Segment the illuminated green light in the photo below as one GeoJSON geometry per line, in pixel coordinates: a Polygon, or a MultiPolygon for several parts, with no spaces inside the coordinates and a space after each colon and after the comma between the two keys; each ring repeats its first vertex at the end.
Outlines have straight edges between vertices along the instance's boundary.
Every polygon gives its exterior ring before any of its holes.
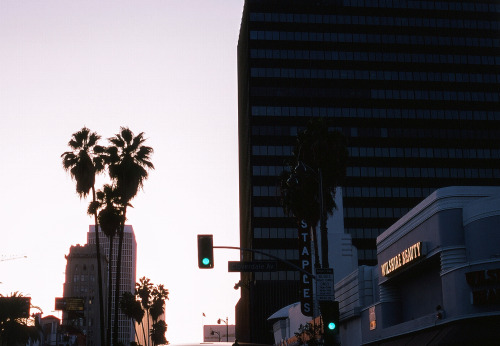
{"type": "Polygon", "coordinates": [[[210,263],[210,262],[209,258],[206,258],[206,257],[202,259],[203,266],[204,265],[209,265],[210,263]]]}
{"type": "Polygon", "coordinates": [[[328,324],[328,328],[331,330],[334,330],[336,327],[335,323],[331,322],[328,324]]]}

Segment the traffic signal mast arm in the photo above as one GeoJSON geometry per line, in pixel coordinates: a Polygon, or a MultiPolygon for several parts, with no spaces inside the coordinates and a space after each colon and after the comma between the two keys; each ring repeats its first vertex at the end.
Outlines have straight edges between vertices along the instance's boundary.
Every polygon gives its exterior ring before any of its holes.
{"type": "Polygon", "coordinates": [[[244,248],[237,247],[223,246],[213,246],[213,248],[228,249],[233,249],[250,252],[254,253],[258,253],[278,261],[284,263],[289,266],[301,272],[302,273],[307,275],[315,279],[315,275],[309,272],[289,261],[264,252],[259,250],[244,248]]]}

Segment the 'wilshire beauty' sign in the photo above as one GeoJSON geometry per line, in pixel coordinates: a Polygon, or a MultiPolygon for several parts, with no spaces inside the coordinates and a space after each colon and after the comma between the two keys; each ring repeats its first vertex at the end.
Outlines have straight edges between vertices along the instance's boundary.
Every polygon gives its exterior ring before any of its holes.
{"type": "Polygon", "coordinates": [[[381,265],[382,276],[387,276],[396,270],[402,267],[423,256],[422,242],[419,242],[406,249],[389,260],[381,265]]]}

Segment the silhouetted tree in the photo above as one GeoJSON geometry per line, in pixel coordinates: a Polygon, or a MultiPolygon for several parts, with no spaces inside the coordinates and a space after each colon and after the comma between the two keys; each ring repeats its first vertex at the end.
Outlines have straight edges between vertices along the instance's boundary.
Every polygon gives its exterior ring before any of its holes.
{"type": "Polygon", "coordinates": [[[124,292],[122,296],[120,305],[122,312],[139,323],[142,323],[144,342],[148,345],[158,345],[169,344],[165,337],[165,333],[167,329],[167,325],[164,321],[159,319],[164,312],[165,302],[168,298],[169,292],[163,285],[154,285],[149,278],[143,277],[136,283],[135,296],[128,292],[124,292]],[[147,322],[147,328],[148,332],[146,337],[144,322],[143,319],[145,315],[147,322]],[[152,321],[151,329],[149,323],[150,317],[152,321]]]}
{"type": "MultiPolygon", "coordinates": [[[[104,168],[103,155],[105,148],[97,144],[101,136],[84,126],[81,130],[73,134],[71,140],[67,143],[71,151],[64,152],[61,156],[63,160],[63,168],[70,173],[71,177],[76,181],[76,191],[80,198],[85,197],[92,191],[92,196],[93,202],[96,202],[95,182],[96,174],[101,172],[104,168]]],[[[97,211],[93,208],[89,208],[89,212],[94,216],[97,265],[98,277],[98,293],[100,325],[100,336],[101,344],[104,345],[104,313],[102,283],[102,271],[100,257],[100,245],[98,233],[98,222],[97,211]]]]}
{"type": "MultiPolygon", "coordinates": [[[[120,303],[120,308],[123,313],[124,314],[138,324],[142,324],[143,319],[144,315],[144,311],[141,306],[141,302],[137,300],[135,295],[130,292],[124,292],[121,298],[120,303]]],[[[134,325],[134,330],[137,339],[138,336],[137,331],[135,327],[135,322],[134,325]]],[[[143,327],[143,335],[144,333],[144,325],[143,327]]],[[[144,337],[145,339],[145,334],[144,337]]]]}
{"type": "Polygon", "coordinates": [[[39,340],[39,331],[36,326],[29,322],[29,313],[30,303],[23,295],[17,292],[13,292],[10,297],[5,297],[0,294],[0,345],[10,346],[25,345],[30,339],[33,341],[39,340]]]}
{"type": "Polygon", "coordinates": [[[113,344],[116,344],[118,340],[118,311],[120,292],[121,271],[122,249],[127,209],[131,201],[137,194],[139,189],[143,187],[143,183],[148,177],[148,169],[155,169],[150,159],[153,150],[151,147],[143,145],[146,140],[143,131],[134,137],[133,131],[125,127],[121,127],[120,132],[113,137],[108,139],[112,145],[106,149],[106,160],[109,165],[109,175],[115,184],[117,193],[120,198],[123,218],[121,227],[117,234],[119,239],[115,286],[115,304],[113,338],[113,344]]]}
{"type": "Polygon", "coordinates": [[[326,220],[328,215],[332,215],[336,207],[335,202],[336,188],[342,185],[345,176],[348,154],[345,137],[339,131],[329,131],[326,121],[322,118],[313,118],[304,130],[299,133],[292,158],[289,163],[291,169],[280,176],[281,202],[286,213],[291,213],[299,220],[305,220],[313,230],[313,239],[316,239],[315,227],[320,220],[322,265],[325,268],[329,267],[328,258],[328,244],[326,220]]]}
{"type": "MultiPolygon", "coordinates": [[[[120,228],[123,221],[123,218],[120,198],[115,189],[112,185],[107,184],[104,185],[102,190],[96,191],[97,201],[95,207],[99,209],[98,216],[99,223],[101,230],[106,236],[108,238],[109,246],[109,267],[111,268],[113,257],[113,250],[114,238],[120,228]]],[[[112,270],[108,270],[108,284],[107,317],[106,344],[111,346],[111,337],[112,295],[112,270]]]]}

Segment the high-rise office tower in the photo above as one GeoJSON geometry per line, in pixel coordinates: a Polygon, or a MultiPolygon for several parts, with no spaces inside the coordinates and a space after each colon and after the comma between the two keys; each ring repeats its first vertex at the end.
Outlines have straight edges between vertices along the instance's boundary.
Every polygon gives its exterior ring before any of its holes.
{"type": "MultiPolygon", "coordinates": [[[[125,225],[121,269],[120,292],[127,292],[135,293],[136,273],[137,251],[137,245],[133,228],[131,225],[125,225]]],[[[114,311],[115,280],[115,276],[117,265],[118,241],[118,237],[114,236],[113,247],[113,253],[110,257],[110,244],[109,240],[102,231],[99,231],[99,240],[104,255],[108,260],[110,266],[108,270],[110,269],[112,274],[112,311],[114,311]]],[[[119,324],[118,336],[119,340],[125,344],[129,344],[131,341],[135,341],[134,325],[130,318],[119,312],[118,318],[119,324]]],[[[95,226],[90,225],[87,235],[87,243],[95,245],[95,226]]],[[[111,314],[111,326],[114,327],[114,313],[111,314]]],[[[103,270],[103,275],[108,271],[103,270]]]]}
{"type": "MultiPolygon", "coordinates": [[[[65,275],[65,281],[63,291],[63,298],[77,298],[83,300],[83,311],[63,311],[63,325],[66,331],[80,336],[80,338],[85,337],[87,346],[96,346],[100,344],[100,337],[99,330],[100,326],[99,313],[97,261],[95,245],[86,245],[71,246],[69,253],[66,257],[67,261],[65,275]]],[[[101,267],[106,270],[107,262],[105,258],[101,258],[101,267]]],[[[102,278],[103,290],[107,292],[106,278],[102,278]]],[[[106,305],[106,297],[103,300],[106,305]]]]}
{"type": "MultiPolygon", "coordinates": [[[[437,187],[453,185],[494,185],[499,177],[500,119],[499,94],[500,66],[499,3],[495,0],[456,1],[446,0],[245,0],[238,49],[240,187],[241,247],[263,250],[293,260],[297,259],[295,221],[285,216],[278,202],[277,179],[292,151],[296,136],[311,117],[327,117],[331,128],[341,131],[347,137],[350,156],[343,196],[344,231],[352,235],[353,243],[358,248],[359,264],[376,264],[375,238],[437,187]]],[[[259,341],[271,341],[266,318],[285,304],[298,301],[297,272],[242,274],[241,300],[237,306],[238,338],[259,341]]]]}

